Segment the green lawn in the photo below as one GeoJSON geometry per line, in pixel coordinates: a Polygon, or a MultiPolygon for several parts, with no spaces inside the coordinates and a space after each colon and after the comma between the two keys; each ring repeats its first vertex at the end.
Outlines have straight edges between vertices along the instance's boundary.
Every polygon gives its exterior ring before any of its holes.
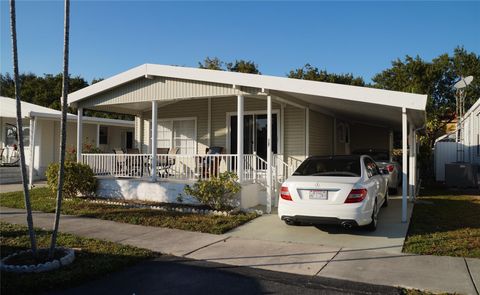
{"type": "MultiPolygon", "coordinates": [[[[70,265],[55,271],[43,273],[19,274],[4,272],[1,273],[1,294],[26,294],[39,293],[50,290],[74,286],[93,279],[97,279],[110,272],[117,271],[146,259],[150,259],[158,255],[151,251],[129,246],[125,246],[111,242],[85,238],[81,238],[73,235],[60,233],[58,237],[58,245],[76,249],[75,261],[70,265]]],[[[15,252],[29,248],[29,240],[26,227],[2,222],[0,222],[0,257],[3,258],[15,252]]],[[[51,233],[43,230],[37,229],[36,231],[39,247],[45,248],[49,245],[51,233]]]]}
{"type": "Polygon", "coordinates": [[[471,194],[463,194],[459,191],[455,191],[451,192],[444,188],[437,187],[421,193],[422,194],[414,208],[408,234],[405,242],[403,252],[431,255],[437,255],[480,258],[480,196],[471,194]]]}
{"type": "MultiPolygon", "coordinates": [[[[73,215],[96,218],[126,223],[152,226],[163,227],[217,234],[222,234],[251,220],[257,216],[254,213],[244,214],[243,213],[229,216],[219,216],[181,213],[175,212],[144,209],[127,208],[122,206],[93,203],[81,198],[70,199],[64,200],[62,207],[62,214],[73,215]]],[[[33,210],[37,210],[45,212],[55,212],[55,200],[52,193],[48,188],[44,187],[31,190],[31,201],[33,210]]],[[[0,206],[15,208],[24,208],[23,192],[0,193],[0,206]]]]}

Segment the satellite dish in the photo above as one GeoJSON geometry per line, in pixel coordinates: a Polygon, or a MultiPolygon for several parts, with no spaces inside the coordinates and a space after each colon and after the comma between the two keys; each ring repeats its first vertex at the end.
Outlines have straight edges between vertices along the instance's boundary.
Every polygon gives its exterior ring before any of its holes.
{"type": "Polygon", "coordinates": [[[469,76],[465,78],[462,77],[458,82],[454,84],[454,88],[456,89],[460,89],[464,88],[470,84],[473,80],[473,76],[469,76]]]}

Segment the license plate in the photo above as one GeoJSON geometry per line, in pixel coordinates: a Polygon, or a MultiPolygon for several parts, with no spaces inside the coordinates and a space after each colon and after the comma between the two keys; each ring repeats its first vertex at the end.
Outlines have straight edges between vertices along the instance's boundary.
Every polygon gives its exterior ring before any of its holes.
{"type": "Polygon", "coordinates": [[[316,200],[327,200],[328,198],[328,191],[324,190],[310,190],[309,193],[309,199],[316,200]]]}

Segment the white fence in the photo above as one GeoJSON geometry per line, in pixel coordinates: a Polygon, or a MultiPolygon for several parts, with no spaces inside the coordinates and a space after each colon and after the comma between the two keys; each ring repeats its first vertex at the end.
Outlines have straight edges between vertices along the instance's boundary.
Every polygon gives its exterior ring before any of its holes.
{"type": "MultiPolygon", "coordinates": [[[[164,154],[157,154],[155,171],[157,175],[162,178],[187,180],[208,179],[219,174],[227,171],[237,173],[238,167],[238,158],[236,154],[189,155],[184,155],[176,154],[172,155],[164,154]]],[[[151,175],[152,163],[152,158],[151,154],[82,154],[82,163],[89,165],[96,176],[127,177],[146,177],[151,175]]],[[[248,154],[243,156],[244,180],[265,183],[266,181],[267,162],[263,159],[254,154],[248,154]]],[[[289,165],[281,160],[280,156],[275,155],[272,167],[272,176],[275,187],[282,183],[296,168],[289,165]]]]}

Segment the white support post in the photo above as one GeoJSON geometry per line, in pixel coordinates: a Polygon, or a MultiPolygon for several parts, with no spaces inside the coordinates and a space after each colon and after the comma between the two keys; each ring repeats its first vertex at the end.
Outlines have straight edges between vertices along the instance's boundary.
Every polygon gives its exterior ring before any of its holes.
{"type": "Polygon", "coordinates": [[[96,147],[99,148],[100,146],[100,124],[97,124],[96,133],[96,147]]]}
{"type": "Polygon", "coordinates": [[[308,106],[305,110],[305,158],[308,158],[309,156],[309,110],[308,106]]]}
{"type": "Polygon", "coordinates": [[[285,160],[285,149],[284,144],[285,140],[285,119],[284,121],[285,113],[285,104],[283,103],[281,103],[280,122],[280,152],[282,156],[282,160],[286,161],[285,160]]]}
{"type": "Polygon", "coordinates": [[[417,186],[417,173],[416,169],[417,163],[417,143],[416,132],[414,129],[413,134],[413,150],[412,169],[412,185],[413,189],[412,200],[413,202],[416,198],[417,186]]]}
{"type": "Polygon", "coordinates": [[[393,157],[394,141],[394,134],[393,130],[390,130],[389,133],[389,161],[393,161],[393,157]]]}
{"type": "Polygon", "coordinates": [[[77,162],[80,163],[81,163],[82,159],[83,139],[83,108],[78,108],[77,111],[77,162]]]}
{"type": "Polygon", "coordinates": [[[144,141],[145,143],[144,136],[144,130],[145,122],[143,114],[140,114],[139,117],[139,124],[138,137],[138,146],[137,148],[139,149],[140,153],[144,153],[146,152],[144,149],[144,141]]]}
{"type": "Polygon", "coordinates": [[[337,145],[337,119],[335,116],[333,119],[333,150],[332,155],[336,155],[337,145]]]}
{"type": "Polygon", "coordinates": [[[35,116],[30,119],[30,151],[29,178],[29,184],[30,188],[34,187],[33,181],[34,183],[34,173],[35,167],[34,169],[35,161],[34,162],[35,154],[35,142],[36,124],[37,120],[35,116]]]}
{"type": "Polygon", "coordinates": [[[408,133],[407,118],[406,108],[402,108],[402,215],[401,219],[403,223],[407,222],[407,192],[408,186],[407,169],[408,162],[407,164],[408,159],[407,155],[408,151],[407,140],[408,133]]]}
{"type": "Polygon", "coordinates": [[[211,147],[212,142],[211,137],[212,139],[211,130],[211,99],[209,96],[208,100],[207,105],[208,103],[207,109],[208,107],[207,113],[208,111],[207,118],[208,122],[207,123],[208,143],[208,147],[211,147]]]}
{"type": "Polygon", "coordinates": [[[266,213],[271,213],[272,203],[273,190],[272,171],[272,99],[270,94],[267,97],[267,192],[266,209],[266,213]]]}
{"type": "Polygon", "coordinates": [[[414,154],[413,156],[414,150],[414,129],[412,124],[410,122],[409,131],[409,137],[408,135],[409,141],[409,164],[408,168],[409,178],[408,176],[409,182],[408,180],[409,188],[409,201],[412,202],[413,200],[414,189],[413,172],[413,168],[414,154]]]}
{"type": "Polygon", "coordinates": [[[151,158],[152,156],[151,163],[152,166],[151,171],[151,178],[152,182],[155,182],[157,177],[157,159],[156,155],[157,151],[157,134],[158,122],[157,124],[158,116],[158,104],[156,100],[152,101],[152,116],[151,120],[152,124],[151,129],[152,134],[151,149],[151,158]]]}
{"type": "Polygon", "coordinates": [[[244,165],[243,160],[243,154],[244,132],[244,95],[238,95],[237,98],[237,173],[239,182],[243,182],[243,170],[244,165]]]}

